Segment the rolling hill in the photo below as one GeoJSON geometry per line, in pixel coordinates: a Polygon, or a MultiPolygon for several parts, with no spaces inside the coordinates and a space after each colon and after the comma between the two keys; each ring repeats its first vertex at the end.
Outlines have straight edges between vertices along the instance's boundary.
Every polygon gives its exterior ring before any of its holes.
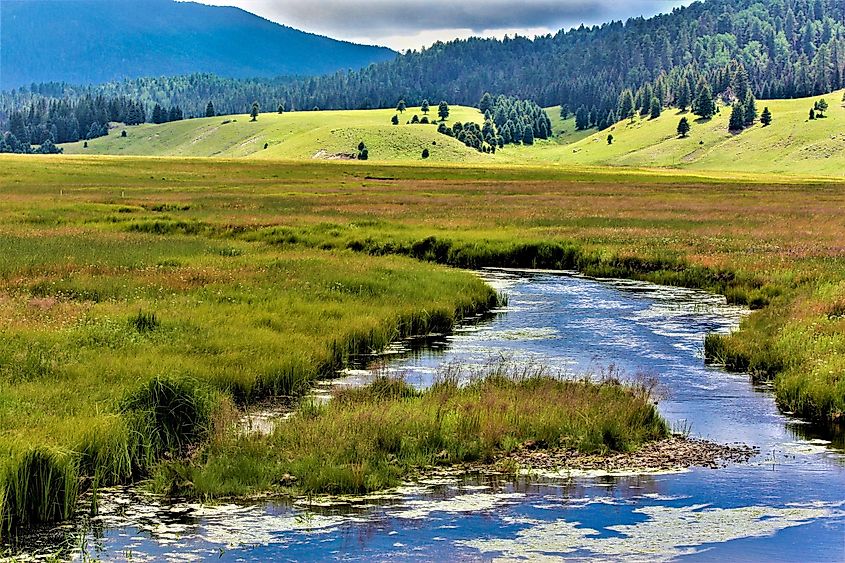
{"type": "MultiPolygon", "coordinates": [[[[403,126],[390,125],[394,110],[359,110],[313,111],[261,114],[256,122],[251,122],[248,114],[187,120],[159,125],[146,124],[132,127],[116,127],[109,136],[88,141],[88,148],[81,142],[63,145],[66,153],[204,157],[243,157],[269,159],[344,159],[355,153],[359,142],[364,141],[370,151],[370,159],[396,161],[420,160],[423,149],[429,148],[432,161],[449,162],[491,161],[491,156],[482,154],[452,138],[438,133],[435,125],[404,125],[415,114],[422,116],[419,108],[409,108],[404,115],[403,126]],[[127,138],[120,137],[121,130],[127,130],[127,138]]],[[[474,108],[452,106],[450,122],[483,121],[483,116],[474,108]]]]}
{"type": "Polygon", "coordinates": [[[397,54],[389,49],[343,42],[282,26],[240,9],[169,0],[144,0],[142,4],[132,0],[3,0],[0,4],[2,31],[0,35],[0,89],[10,89],[36,82],[63,82],[87,84],[145,76],[179,75],[200,72],[212,73],[226,77],[241,78],[323,74],[342,69],[358,69],[371,63],[392,59],[397,54]]]}
{"type": "MultiPolygon", "coordinates": [[[[353,153],[362,139],[369,149],[372,161],[420,161],[423,148],[429,148],[432,162],[483,162],[508,164],[569,165],[599,165],[746,172],[763,172],[841,176],[845,170],[845,109],[841,102],[844,90],[825,96],[831,107],[824,119],[808,120],[808,111],[819,97],[790,100],[759,100],[759,111],[768,106],[775,117],[769,128],[758,124],[738,134],[727,131],[729,109],[723,106],[713,119],[702,121],[687,113],[668,108],[658,119],[639,118],[622,121],[603,131],[576,131],[572,119],[560,120],[558,108],[549,108],[556,137],[530,147],[510,145],[492,155],[478,153],[454,139],[438,133],[434,126],[403,124],[420,109],[410,107],[399,126],[389,125],[394,110],[355,110],[292,112],[282,114],[263,114],[253,123],[246,115],[188,120],[158,125],[116,126],[108,137],[91,140],[86,150],[81,142],[64,145],[66,154],[109,154],[206,157],[212,156],[302,160],[317,158],[342,158],[342,153],[353,153]],[[688,138],[677,138],[676,127],[681,116],[689,117],[693,126],[688,138]],[[613,144],[607,145],[607,134],[613,134],[613,144]],[[125,128],[128,137],[119,136],[125,128]]],[[[451,121],[483,121],[482,116],[476,108],[452,106],[451,121]]]]}

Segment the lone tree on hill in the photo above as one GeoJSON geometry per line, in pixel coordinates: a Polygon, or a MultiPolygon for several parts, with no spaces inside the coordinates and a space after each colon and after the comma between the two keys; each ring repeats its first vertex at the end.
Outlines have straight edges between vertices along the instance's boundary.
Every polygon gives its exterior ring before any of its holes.
{"type": "Polygon", "coordinates": [[[728,129],[733,132],[741,131],[744,127],[745,112],[743,106],[738,102],[733,105],[732,111],[730,117],[728,129]]]}
{"type": "Polygon", "coordinates": [[[421,109],[422,113],[427,114],[430,110],[430,105],[428,100],[427,99],[422,101],[421,109]]]}
{"type": "Polygon", "coordinates": [[[768,107],[765,107],[761,115],[760,120],[763,126],[765,127],[770,125],[772,121],[772,115],[768,107]]]}
{"type": "Polygon", "coordinates": [[[399,119],[397,115],[394,115],[391,120],[391,123],[394,125],[399,125],[399,119]]]}
{"type": "Polygon", "coordinates": [[[428,159],[430,155],[430,152],[428,148],[424,148],[422,152],[422,159],[428,159]]]}
{"type": "Polygon", "coordinates": [[[216,114],[216,112],[213,104],[212,101],[209,101],[206,107],[205,116],[208,117],[214,117],[216,114]]]}
{"type": "Polygon", "coordinates": [[[438,108],[438,115],[441,121],[445,121],[449,117],[450,113],[449,107],[446,101],[441,101],[438,108]]]}
{"type": "Polygon", "coordinates": [[[690,131],[691,127],[689,122],[686,117],[682,117],[679,122],[677,127],[677,131],[678,135],[682,138],[686,137],[690,131]]]}
{"type": "Polygon", "coordinates": [[[406,102],[404,100],[400,100],[397,106],[396,111],[400,113],[400,114],[405,112],[407,108],[406,102]]]}
{"type": "Polygon", "coordinates": [[[823,118],[825,117],[824,113],[828,110],[829,106],[827,101],[824,98],[815,102],[814,107],[816,115],[816,118],[823,118]]]}
{"type": "Polygon", "coordinates": [[[815,120],[816,117],[814,108],[811,108],[809,111],[809,119],[811,120],[815,120]]]}
{"type": "Polygon", "coordinates": [[[256,121],[260,111],[260,107],[258,102],[254,101],[252,105],[251,112],[250,111],[251,121],[256,121]]]}
{"type": "Polygon", "coordinates": [[[608,134],[607,139],[607,143],[608,145],[612,145],[614,138],[612,134],[608,134]]]}

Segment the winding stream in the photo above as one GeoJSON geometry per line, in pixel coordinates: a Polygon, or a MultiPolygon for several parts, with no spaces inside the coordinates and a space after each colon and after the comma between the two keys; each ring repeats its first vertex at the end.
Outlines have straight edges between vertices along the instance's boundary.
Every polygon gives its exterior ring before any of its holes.
{"type": "MultiPolygon", "coordinates": [[[[387,360],[387,369],[404,373],[410,384],[426,386],[444,362],[480,365],[502,356],[518,361],[541,363],[576,373],[612,371],[655,378],[666,393],[658,408],[674,427],[689,429],[692,435],[726,443],[740,441],[760,448],[761,453],[748,464],[664,474],[580,477],[545,475],[509,481],[490,476],[458,477],[448,474],[377,495],[243,506],[225,505],[167,504],[131,489],[116,489],[102,496],[98,515],[88,519],[75,553],[110,560],[294,560],[335,558],[345,560],[474,560],[564,557],[569,559],[845,561],[845,456],[841,437],[832,445],[808,426],[777,411],[769,389],[752,386],[747,376],[704,366],[702,350],[705,333],[735,330],[744,310],[725,305],[723,298],[696,291],[628,281],[596,280],[547,272],[486,271],[483,277],[509,295],[509,306],[493,317],[433,342],[423,350],[399,350],[387,360]]],[[[28,551],[46,552],[81,524],[73,523],[32,536],[28,551]]],[[[353,384],[370,376],[365,372],[350,372],[340,384],[353,384]]]]}

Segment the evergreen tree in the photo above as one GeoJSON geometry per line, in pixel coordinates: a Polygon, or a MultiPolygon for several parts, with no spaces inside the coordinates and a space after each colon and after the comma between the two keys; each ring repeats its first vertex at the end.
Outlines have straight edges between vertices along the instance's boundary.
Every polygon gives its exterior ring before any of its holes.
{"type": "Polygon", "coordinates": [[[618,103],[617,116],[621,119],[626,119],[634,116],[635,108],[633,95],[630,89],[625,89],[620,95],[618,103]]]}
{"type": "Polygon", "coordinates": [[[280,115],[284,114],[285,110],[285,106],[283,102],[278,105],[277,112],[280,115]]]}
{"type": "Polygon", "coordinates": [[[251,121],[257,121],[260,111],[260,106],[258,102],[254,101],[252,105],[250,114],[251,118],[251,121]]]}
{"type": "Polygon", "coordinates": [[[612,145],[614,138],[615,137],[611,134],[608,134],[607,139],[607,143],[608,145],[612,145]]]}
{"type": "Polygon", "coordinates": [[[213,104],[212,101],[209,101],[206,107],[205,116],[208,117],[215,117],[216,115],[215,109],[213,104]]]}
{"type": "Polygon", "coordinates": [[[362,140],[358,145],[358,151],[357,160],[368,160],[368,149],[362,140]]]}
{"type": "Polygon", "coordinates": [[[424,148],[422,152],[422,159],[428,159],[430,155],[429,149],[428,148],[424,148]]]}
{"type": "Polygon", "coordinates": [[[676,98],[675,103],[678,108],[682,111],[685,111],[691,102],[691,93],[688,81],[685,79],[682,80],[681,88],[676,98]]]}
{"type": "Polygon", "coordinates": [[[686,137],[690,131],[691,127],[687,117],[682,117],[679,122],[677,127],[677,131],[678,135],[682,138],[686,137]]]}
{"type": "Polygon", "coordinates": [[[391,120],[391,122],[394,126],[399,125],[399,119],[397,115],[394,115],[391,120]]]}
{"type": "Polygon", "coordinates": [[[650,118],[653,119],[660,117],[662,108],[660,102],[657,97],[652,97],[650,107],[650,118]]]}
{"type": "Polygon", "coordinates": [[[428,112],[429,114],[430,109],[430,105],[428,99],[424,99],[421,106],[421,111],[422,113],[427,115],[428,112]]]}
{"type": "Polygon", "coordinates": [[[812,107],[809,112],[809,120],[815,120],[816,116],[814,107],[813,109],[812,107]]]}
{"type": "Polygon", "coordinates": [[[815,102],[814,107],[816,115],[816,118],[824,118],[826,113],[829,108],[828,102],[823,98],[815,102]]]}
{"type": "Polygon", "coordinates": [[[441,121],[445,121],[449,117],[450,113],[449,107],[446,101],[441,101],[439,105],[438,111],[438,115],[441,121]]]}
{"type": "Polygon", "coordinates": [[[744,126],[747,127],[752,126],[757,117],[757,110],[755,98],[750,89],[747,91],[743,106],[744,116],[744,126]]]}
{"type": "Polygon", "coordinates": [[[525,124],[523,131],[523,136],[522,141],[524,145],[529,145],[529,146],[534,144],[534,135],[533,128],[530,124],[525,124]]]}
{"type": "Polygon", "coordinates": [[[164,110],[159,104],[155,104],[155,106],[153,110],[151,119],[154,124],[159,124],[163,123],[167,120],[164,116],[164,110]]]}
{"type": "Polygon", "coordinates": [[[575,122],[577,130],[586,130],[589,126],[589,114],[584,106],[580,106],[575,114],[575,122]]]}
{"type": "Polygon", "coordinates": [[[485,92],[481,98],[478,105],[479,110],[483,114],[490,110],[493,105],[493,99],[489,92],[485,92]]]}
{"type": "Polygon", "coordinates": [[[407,108],[406,102],[404,100],[400,100],[397,105],[396,111],[400,113],[401,114],[405,112],[407,108]]]}
{"type": "Polygon", "coordinates": [[[741,131],[745,125],[745,111],[743,105],[737,102],[733,105],[729,123],[728,131],[736,132],[741,131]]]}
{"type": "Polygon", "coordinates": [[[765,106],[760,118],[761,124],[765,127],[770,125],[772,121],[772,115],[768,107],[765,106]]]}
{"type": "Polygon", "coordinates": [[[710,119],[716,112],[716,107],[710,87],[703,79],[699,86],[699,89],[693,105],[693,113],[704,119],[710,119]]]}

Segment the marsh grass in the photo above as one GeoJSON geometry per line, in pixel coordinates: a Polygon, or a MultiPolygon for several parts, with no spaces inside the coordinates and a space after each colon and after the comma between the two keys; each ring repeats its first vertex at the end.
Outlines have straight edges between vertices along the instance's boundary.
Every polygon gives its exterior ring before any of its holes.
{"type": "MultiPolygon", "coordinates": [[[[210,429],[201,434],[212,443],[222,443],[226,417],[233,407],[273,396],[297,396],[315,378],[331,373],[357,355],[381,348],[395,338],[446,330],[457,321],[498,304],[495,293],[470,274],[436,264],[468,268],[495,266],[576,269],[591,276],[627,277],[722,292],[729,301],[758,308],[734,335],[707,339],[708,358],[773,382],[780,406],[801,416],[825,422],[845,417],[845,269],[842,258],[842,183],[834,180],[693,174],[676,171],[511,167],[336,165],[330,163],[171,159],[2,156],[0,219],[0,529],[42,517],[62,517],[75,491],[55,476],[72,474],[81,487],[128,481],[148,472],[164,448],[137,438],[167,418],[123,410],[124,401],[159,376],[192,383],[215,398],[210,429]],[[30,506],[16,494],[39,482],[57,494],[33,494],[30,506]],[[25,477],[50,466],[49,479],[25,477]]],[[[233,492],[271,482],[275,470],[249,460],[261,460],[263,443],[244,441],[230,461],[241,468],[215,468],[233,492]]],[[[197,489],[218,491],[210,465],[197,489]]],[[[161,438],[171,445],[186,445],[165,430],[161,438]]],[[[356,474],[338,471],[339,480],[356,474]]]]}
{"type": "Polygon", "coordinates": [[[611,376],[599,382],[561,377],[540,366],[501,366],[482,372],[465,373],[452,365],[427,390],[416,390],[401,379],[379,377],[365,387],[338,390],[327,405],[307,401],[269,437],[254,436],[209,444],[194,460],[165,463],[157,469],[153,484],[159,492],[202,498],[245,494],[257,491],[291,488],[300,493],[364,493],[389,487],[425,468],[473,462],[487,463],[526,444],[542,448],[569,448],[593,454],[636,450],[642,443],[669,435],[667,425],[658,414],[647,386],[622,383],[611,376]]]}

